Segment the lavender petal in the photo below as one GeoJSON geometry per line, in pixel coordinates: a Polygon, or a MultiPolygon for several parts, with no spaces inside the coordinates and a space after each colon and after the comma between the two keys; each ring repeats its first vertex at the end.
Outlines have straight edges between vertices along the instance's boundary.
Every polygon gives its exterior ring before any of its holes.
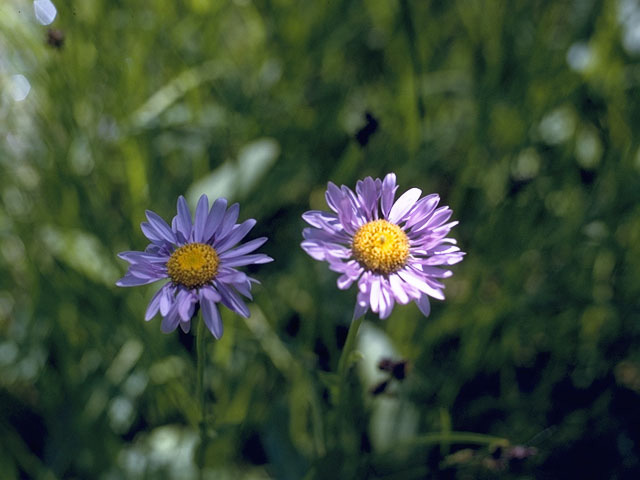
{"type": "Polygon", "coordinates": [[[214,236],[215,241],[223,238],[231,231],[237,220],[239,215],[239,203],[233,203],[226,212],[220,226],[218,230],[214,236]]]}
{"type": "Polygon", "coordinates": [[[388,216],[388,220],[392,223],[400,223],[419,198],[422,192],[417,188],[411,188],[399,197],[392,207],[388,216]]]}
{"type": "Polygon", "coordinates": [[[254,227],[256,223],[256,219],[249,219],[236,226],[238,227],[232,230],[229,235],[222,239],[216,239],[216,243],[214,243],[214,247],[218,253],[222,253],[228,250],[234,246],[246,236],[250,230],[254,227]]]}
{"type": "Polygon", "coordinates": [[[161,238],[165,240],[170,242],[175,243],[175,236],[173,232],[167,223],[158,215],[156,213],[146,209],[145,213],[150,226],[159,234],[161,238]]]}
{"type": "Polygon", "coordinates": [[[248,318],[250,315],[249,309],[242,299],[232,290],[221,283],[217,282],[216,286],[221,296],[222,303],[230,309],[244,317],[248,318]]]}
{"type": "Polygon", "coordinates": [[[329,207],[335,212],[338,213],[338,208],[343,198],[343,194],[341,190],[332,182],[328,182],[327,190],[325,194],[325,198],[329,207]]]}
{"type": "Polygon", "coordinates": [[[207,196],[203,194],[200,198],[197,205],[196,209],[194,227],[194,241],[201,243],[205,242],[204,233],[206,225],[207,216],[209,211],[208,200],[207,196]]]}
{"type": "Polygon", "coordinates": [[[357,299],[354,310],[352,321],[364,315],[368,311],[369,307],[367,300],[366,294],[358,293],[357,299]]]}
{"type": "Polygon", "coordinates": [[[155,316],[159,309],[160,303],[162,296],[162,290],[164,287],[157,291],[150,301],[145,313],[145,321],[149,321],[155,316]]]}
{"type": "Polygon", "coordinates": [[[187,321],[181,321],[179,325],[180,325],[180,327],[184,333],[189,333],[191,326],[191,321],[189,320],[187,321]]]}
{"type": "Polygon", "coordinates": [[[218,308],[217,307],[216,303],[209,300],[203,296],[201,296],[201,305],[205,324],[216,339],[220,339],[223,334],[223,326],[218,308]]]}
{"type": "Polygon", "coordinates": [[[249,253],[255,250],[261,246],[267,241],[267,237],[261,237],[250,241],[234,249],[228,250],[219,254],[220,259],[224,259],[236,257],[249,253]]]}
{"type": "Polygon", "coordinates": [[[169,333],[173,331],[177,328],[180,318],[178,312],[177,304],[174,304],[173,308],[168,312],[167,316],[163,317],[161,324],[161,331],[164,333],[169,333]]]}
{"type": "Polygon", "coordinates": [[[207,218],[205,228],[203,234],[203,241],[207,243],[209,242],[215,233],[224,217],[227,205],[227,199],[221,198],[215,201],[212,206],[207,218]]]}
{"type": "Polygon", "coordinates": [[[130,273],[128,273],[116,282],[116,285],[122,287],[128,287],[145,285],[153,282],[159,280],[158,278],[141,278],[134,276],[130,273]]]}
{"type": "Polygon", "coordinates": [[[207,285],[200,288],[199,293],[200,299],[204,298],[211,302],[221,302],[221,297],[215,288],[211,285],[207,285]]]}
{"type": "Polygon", "coordinates": [[[429,218],[429,217],[434,211],[440,199],[438,194],[432,194],[424,197],[417,202],[414,207],[407,216],[407,221],[404,228],[408,229],[412,227],[412,226],[429,218]]]}
{"type": "Polygon", "coordinates": [[[185,198],[183,196],[179,196],[177,203],[177,227],[178,231],[182,234],[187,241],[191,241],[192,229],[192,224],[191,213],[185,198]]]}
{"type": "Polygon", "coordinates": [[[385,177],[382,183],[381,200],[381,206],[382,214],[384,218],[388,218],[389,213],[392,207],[395,194],[397,189],[396,182],[396,177],[394,173],[388,173],[385,177]]]}
{"type": "Polygon", "coordinates": [[[425,316],[429,316],[430,312],[430,302],[428,296],[429,295],[424,294],[417,300],[415,302],[419,309],[425,316]]]}
{"type": "Polygon", "coordinates": [[[235,267],[247,265],[252,264],[260,264],[267,263],[273,261],[272,258],[264,254],[250,254],[252,255],[247,255],[229,259],[225,259],[224,266],[231,267],[235,267]]]}

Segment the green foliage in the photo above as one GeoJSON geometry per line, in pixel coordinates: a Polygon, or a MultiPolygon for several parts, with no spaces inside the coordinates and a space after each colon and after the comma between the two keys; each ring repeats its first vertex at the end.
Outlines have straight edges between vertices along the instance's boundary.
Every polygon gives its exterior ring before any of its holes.
{"type": "Polygon", "coordinates": [[[259,219],[252,237],[269,236],[264,251],[277,261],[251,271],[259,279],[250,320],[223,311],[224,338],[207,342],[208,442],[205,453],[209,478],[499,478],[633,478],[640,470],[640,143],[633,133],[640,125],[637,28],[638,6],[629,0],[595,2],[387,1],[188,0],[55,2],[59,14],[51,26],[65,37],[61,46],[47,44],[47,28],[35,22],[31,1],[3,0],[0,9],[0,470],[3,478],[194,478],[199,419],[193,334],[160,334],[159,319],[143,322],[144,308],[157,286],[120,290],[113,284],[126,268],[115,252],[146,247],[139,226],[146,208],[171,217],[180,193],[192,200],[201,192],[242,202],[241,217],[259,219]],[[413,306],[400,307],[383,323],[370,314],[364,323],[341,417],[331,409],[339,381],[335,375],[356,293],[335,288],[336,275],[298,249],[305,209],[326,209],[323,196],[327,180],[351,185],[368,174],[378,178],[393,170],[401,187],[439,193],[461,224],[453,232],[467,256],[447,282],[447,301],[434,304],[428,319],[413,306]],[[406,379],[391,379],[382,395],[370,391],[387,377],[375,367],[383,355],[410,361],[406,379]],[[367,125],[367,111],[380,123],[365,143],[357,134],[367,125]],[[24,85],[19,73],[31,87],[24,101],[15,100],[24,85]],[[522,459],[513,445],[536,448],[522,459]]]}

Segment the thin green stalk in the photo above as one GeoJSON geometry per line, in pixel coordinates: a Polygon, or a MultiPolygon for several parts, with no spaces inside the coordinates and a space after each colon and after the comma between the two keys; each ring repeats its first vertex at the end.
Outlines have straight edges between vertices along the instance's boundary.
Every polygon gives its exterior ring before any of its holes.
{"type": "Polygon", "coordinates": [[[197,458],[197,463],[199,471],[199,479],[202,480],[204,477],[204,471],[206,440],[206,392],[204,386],[204,372],[206,359],[205,350],[205,342],[206,330],[203,317],[199,319],[197,328],[196,337],[197,367],[197,396],[199,400],[200,410],[200,420],[199,424],[200,442],[197,458]]]}
{"type": "Polygon", "coordinates": [[[452,431],[448,432],[436,432],[428,433],[403,441],[397,443],[391,449],[379,453],[378,456],[396,455],[398,451],[409,451],[413,448],[417,448],[432,445],[453,444],[457,445],[466,444],[484,446],[491,448],[500,447],[506,447],[510,445],[509,440],[505,438],[477,433],[471,432],[452,431]]]}
{"type": "Polygon", "coordinates": [[[420,435],[403,443],[402,446],[419,446],[444,443],[442,442],[457,444],[469,444],[493,446],[500,446],[505,447],[509,445],[509,440],[505,438],[477,433],[471,432],[450,431],[448,432],[436,432],[420,435]]]}
{"type": "Polygon", "coordinates": [[[422,67],[417,46],[418,38],[412,20],[412,15],[410,6],[408,0],[400,0],[401,14],[407,37],[410,57],[413,69],[414,83],[414,87],[417,106],[420,122],[424,121],[426,110],[422,94],[422,87],[421,83],[422,67]]]}
{"type": "Polygon", "coordinates": [[[344,435],[346,432],[345,428],[346,424],[343,420],[347,417],[347,404],[348,378],[349,368],[351,364],[351,357],[354,349],[358,331],[364,317],[362,316],[353,320],[349,328],[346,340],[339,360],[337,373],[338,377],[338,383],[337,402],[336,409],[338,414],[335,418],[336,424],[335,426],[339,444],[343,442],[345,438],[344,435]]]}
{"type": "Polygon", "coordinates": [[[353,320],[349,328],[346,340],[338,364],[338,374],[341,384],[341,391],[342,389],[342,384],[346,382],[346,375],[349,364],[349,358],[354,347],[359,328],[363,320],[364,316],[360,316],[359,318],[353,320]]]}

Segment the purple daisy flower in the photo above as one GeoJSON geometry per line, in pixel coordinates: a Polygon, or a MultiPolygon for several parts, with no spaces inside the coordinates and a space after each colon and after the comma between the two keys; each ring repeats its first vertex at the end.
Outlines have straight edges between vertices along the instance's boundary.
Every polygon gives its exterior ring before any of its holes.
{"type": "Polygon", "coordinates": [[[329,181],[325,197],[328,205],[335,213],[320,211],[307,211],[302,218],[313,227],[303,229],[302,248],[314,259],[328,262],[330,269],[342,274],[337,281],[339,289],[347,289],[357,280],[359,290],[353,319],[363,316],[369,308],[383,319],[390,315],[396,302],[404,304],[414,301],[425,316],[430,314],[429,296],[442,300],[444,286],[438,279],[450,277],[453,273],[441,266],[459,263],[464,256],[452,238],[446,238],[457,221],[446,223],[453,213],[446,205],[436,209],[440,198],[436,193],[420,198],[422,191],[416,188],[410,189],[393,202],[397,188],[395,174],[389,172],[383,180],[368,177],[356,183],[356,193],[346,186],[339,187],[329,181]]]}
{"type": "Polygon", "coordinates": [[[216,339],[223,335],[223,327],[217,305],[220,302],[243,317],[250,317],[249,309],[239,294],[251,299],[251,284],[258,281],[235,269],[241,266],[271,262],[273,259],[266,255],[253,252],[267,241],[266,236],[256,239],[234,248],[256,224],[256,220],[250,219],[238,224],[239,204],[233,204],[227,210],[227,199],[217,199],[209,210],[207,195],[202,195],[197,204],[194,222],[186,200],[181,195],[178,199],[176,215],[170,227],[162,218],[152,211],[145,211],[148,221],[141,224],[142,231],[151,242],[144,252],[136,251],[121,252],[118,256],[130,263],[128,273],[115,284],[124,287],[143,285],[166,278],[171,279],[152,298],[146,311],[145,320],[150,320],[159,311],[162,316],[161,330],[166,333],[173,331],[179,324],[183,331],[189,332],[191,320],[200,306],[202,310],[204,322],[216,339]]]}

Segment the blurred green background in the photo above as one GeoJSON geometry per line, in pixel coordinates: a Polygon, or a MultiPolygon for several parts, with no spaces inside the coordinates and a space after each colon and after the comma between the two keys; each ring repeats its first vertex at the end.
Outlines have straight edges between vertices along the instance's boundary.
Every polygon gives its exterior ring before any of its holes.
{"type": "Polygon", "coordinates": [[[2,479],[158,479],[195,478],[194,450],[198,444],[194,336],[160,333],[159,319],[144,323],[144,308],[158,285],[125,290],[113,286],[127,267],[115,253],[147,246],[139,227],[147,208],[170,220],[180,193],[193,202],[201,192],[241,202],[241,217],[260,220],[249,238],[270,237],[263,250],[277,261],[249,271],[260,280],[247,322],[225,310],[223,340],[208,339],[207,385],[213,419],[206,454],[209,478],[285,479],[318,478],[528,478],[637,479],[640,472],[640,142],[633,133],[640,125],[640,1],[587,0],[506,2],[487,0],[402,0],[54,1],[58,14],[50,26],[37,21],[31,0],[2,0],[0,11],[0,468],[2,479]],[[323,196],[327,180],[352,186],[366,175],[378,177],[396,171],[401,191],[417,185],[425,193],[438,192],[460,222],[453,232],[467,256],[447,282],[447,301],[433,303],[431,317],[423,318],[415,306],[398,307],[384,323],[369,313],[358,346],[363,356],[353,377],[348,414],[337,441],[332,428],[326,380],[336,369],[356,293],[336,289],[336,275],[300,250],[303,211],[326,208],[323,196]],[[427,434],[452,430],[476,432],[508,439],[511,447],[430,442],[427,434]],[[409,361],[406,379],[392,381],[381,395],[370,392],[386,375],[375,366],[384,357],[409,361]]]}

